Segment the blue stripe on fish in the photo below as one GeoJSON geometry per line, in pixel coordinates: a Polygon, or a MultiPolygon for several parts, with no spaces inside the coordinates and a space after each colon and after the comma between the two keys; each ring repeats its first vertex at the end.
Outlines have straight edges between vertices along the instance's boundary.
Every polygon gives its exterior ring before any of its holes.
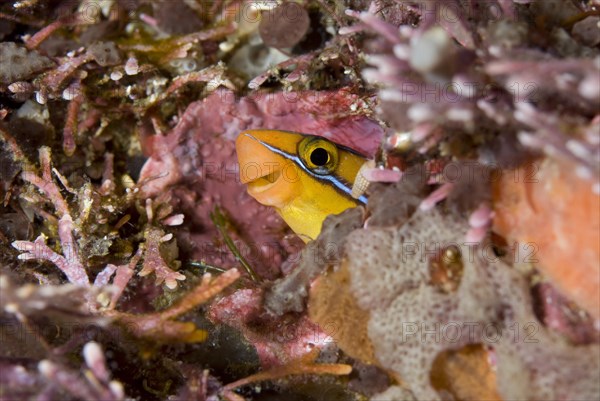
{"type": "MultiPolygon", "coordinates": [[[[266,143],[258,139],[251,135],[246,133],[245,135],[257,141],[271,151],[293,162],[312,177],[320,181],[331,184],[336,189],[351,197],[352,189],[350,184],[333,174],[321,175],[315,173],[308,169],[301,159],[296,155],[290,154],[280,149],[266,143]]],[[[357,200],[365,206],[367,203],[367,196],[361,195],[357,200]]]]}

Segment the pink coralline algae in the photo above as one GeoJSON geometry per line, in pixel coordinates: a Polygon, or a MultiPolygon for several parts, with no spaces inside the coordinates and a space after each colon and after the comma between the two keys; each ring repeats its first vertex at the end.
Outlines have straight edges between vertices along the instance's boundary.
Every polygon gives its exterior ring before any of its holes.
{"type": "Polygon", "coordinates": [[[329,343],[333,345],[331,336],[313,322],[305,315],[300,317],[286,316],[276,319],[265,310],[262,305],[264,295],[261,290],[242,289],[229,296],[223,298],[212,304],[209,316],[212,321],[229,325],[238,329],[255,348],[262,366],[266,368],[283,365],[308,353],[315,348],[324,348],[329,343]]]}
{"type": "Polygon", "coordinates": [[[278,275],[281,264],[297,246],[281,239],[286,227],[280,218],[271,210],[257,203],[248,195],[238,179],[239,172],[233,141],[240,131],[253,128],[282,129],[324,136],[372,157],[378,148],[384,131],[377,123],[366,116],[371,99],[358,97],[345,88],[337,91],[319,91],[264,93],[238,99],[228,90],[218,90],[205,99],[189,106],[174,129],[167,136],[156,135],[143,138],[143,144],[150,156],[140,173],[141,190],[148,196],[155,196],[161,192],[170,191],[179,208],[186,216],[183,232],[179,232],[180,245],[193,259],[223,267],[233,266],[236,262],[229,251],[217,244],[218,234],[208,217],[215,205],[219,204],[236,227],[236,244],[244,256],[263,278],[273,278],[278,275]]]}

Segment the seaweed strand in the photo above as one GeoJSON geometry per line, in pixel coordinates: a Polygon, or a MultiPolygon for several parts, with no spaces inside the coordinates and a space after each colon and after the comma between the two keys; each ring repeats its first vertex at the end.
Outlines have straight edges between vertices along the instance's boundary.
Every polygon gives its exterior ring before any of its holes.
{"type": "Polygon", "coordinates": [[[254,282],[259,282],[262,280],[260,278],[253,269],[240,252],[229,235],[226,228],[227,224],[227,219],[223,214],[220,207],[217,205],[210,214],[210,217],[213,223],[221,234],[225,243],[237,260],[242,266],[246,271],[250,277],[254,282]]]}

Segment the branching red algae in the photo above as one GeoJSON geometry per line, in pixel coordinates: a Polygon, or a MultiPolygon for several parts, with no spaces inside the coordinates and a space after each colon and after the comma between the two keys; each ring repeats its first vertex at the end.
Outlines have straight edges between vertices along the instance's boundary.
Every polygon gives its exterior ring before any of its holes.
{"type": "Polygon", "coordinates": [[[204,330],[197,329],[193,322],[178,322],[171,320],[206,302],[237,280],[241,274],[235,269],[231,269],[215,278],[208,273],[203,276],[201,283],[184,296],[174,305],[163,311],[144,315],[136,315],[113,311],[107,313],[108,316],[114,317],[127,328],[130,333],[136,336],[150,338],[154,340],[165,341],[200,342],[206,340],[208,333],[204,330]]]}
{"type": "Polygon", "coordinates": [[[315,363],[315,359],[319,356],[319,349],[314,350],[295,360],[290,361],[286,364],[282,366],[278,366],[258,373],[228,384],[223,387],[222,392],[224,396],[228,396],[234,389],[253,383],[264,381],[271,381],[295,375],[347,375],[351,373],[352,367],[345,364],[327,364],[315,363]]]}

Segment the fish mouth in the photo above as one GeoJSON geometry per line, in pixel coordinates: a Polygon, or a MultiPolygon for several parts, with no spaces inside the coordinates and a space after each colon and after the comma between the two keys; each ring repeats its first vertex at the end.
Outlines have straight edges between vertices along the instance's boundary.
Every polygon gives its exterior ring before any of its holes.
{"type": "Polygon", "coordinates": [[[260,132],[247,131],[240,134],[236,141],[236,147],[240,170],[240,180],[242,184],[246,184],[248,194],[264,205],[280,208],[287,204],[297,195],[300,190],[295,174],[295,168],[292,162],[267,146],[266,139],[262,137],[260,132]]]}
{"type": "Polygon", "coordinates": [[[276,185],[278,180],[281,176],[281,170],[277,170],[257,178],[251,181],[247,182],[248,191],[251,195],[261,193],[268,190],[276,185]]]}

